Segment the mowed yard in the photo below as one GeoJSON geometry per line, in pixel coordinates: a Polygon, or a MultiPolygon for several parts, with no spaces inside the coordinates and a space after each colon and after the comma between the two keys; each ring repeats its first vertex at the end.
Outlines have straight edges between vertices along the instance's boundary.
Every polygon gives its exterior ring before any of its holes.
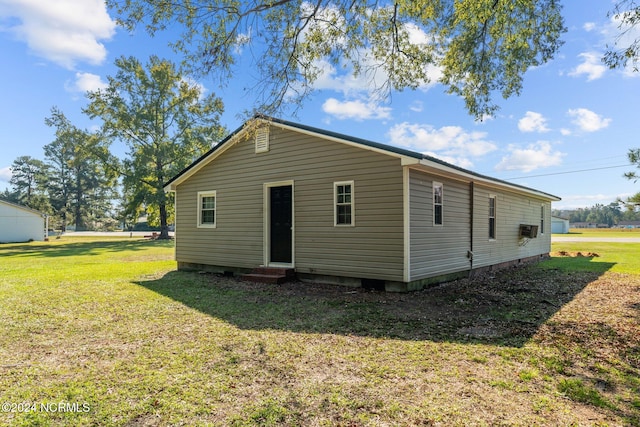
{"type": "Polygon", "coordinates": [[[47,243],[0,244],[0,425],[145,426],[167,425],[274,426],[519,426],[599,426],[640,425],[640,243],[578,243],[554,244],[555,257],[538,265],[451,282],[419,292],[395,294],[331,286],[302,284],[259,285],[214,275],[174,271],[173,242],[126,239],[64,237],[47,243]]]}

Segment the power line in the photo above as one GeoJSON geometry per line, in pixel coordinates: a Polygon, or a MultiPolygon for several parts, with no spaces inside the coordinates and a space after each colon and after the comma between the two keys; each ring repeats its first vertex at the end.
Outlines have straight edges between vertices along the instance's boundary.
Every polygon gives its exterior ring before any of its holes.
{"type": "Polygon", "coordinates": [[[629,168],[633,165],[626,164],[626,165],[611,166],[605,167],[594,168],[578,170],[552,173],[525,176],[509,178],[504,178],[504,180],[513,180],[540,177],[569,174],[593,171],[625,167],[625,168],[629,168]]]}

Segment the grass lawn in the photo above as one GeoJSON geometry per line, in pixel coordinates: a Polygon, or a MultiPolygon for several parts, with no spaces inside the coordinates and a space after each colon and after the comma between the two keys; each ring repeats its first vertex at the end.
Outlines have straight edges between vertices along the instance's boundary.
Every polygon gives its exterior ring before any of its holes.
{"type": "Polygon", "coordinates": [[[449,283],[420,292],[393,294],[330,286],[301,284],[257,285],[219,276],[175,271],[172,242],[126,239],[64,238],[55,241],[0,245],[0,425],[146,426],[167,425],[274,426],[420,426],[556,425],[597,426],[640,425],[640,268],[637,258],[639,244],[555,244],[553,250],[566,254],[537,265],[449,283]]]}

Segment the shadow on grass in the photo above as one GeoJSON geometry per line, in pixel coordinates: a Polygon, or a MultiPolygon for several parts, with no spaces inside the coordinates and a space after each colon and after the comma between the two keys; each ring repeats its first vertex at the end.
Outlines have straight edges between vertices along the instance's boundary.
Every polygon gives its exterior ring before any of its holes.
{"type": "Polygon", "coordinates": [[[16,244],[0,244],[0,256],[29,257],[39,257],[50,258],[87,255],[98,255],[110,252],[137,251],[145,249],[152,245],[160,245],[162,244],[173,245],[173,241],[167,240],[163,241],[151,240],[131,239],[133,240],[93,240],[85,242],[72,242],[60,244],[36,244],[32,243],[16,244]]]}
{"type": "Polygon", "coordinates": [[[325,333],[411,340],[428,340],[444,342],[481,343],[496,345],[522,347],[554,313],[613,265],[609,263],[599,263],[587,258],[578,261],[568,258],[558,258],[538,265],[501,271],[479,277],[454,281],[421,291],[402,294],[368,291],[364,289],[296,282],[280,285],[268,285],[243,282],[236,278],[228,278],[215,275],[176,271],[168,273],[160,279],[137,282],[138,284],[218,319],[231,323],[242,329],[263,330],[270,329],[309,333],[325,333]]]}

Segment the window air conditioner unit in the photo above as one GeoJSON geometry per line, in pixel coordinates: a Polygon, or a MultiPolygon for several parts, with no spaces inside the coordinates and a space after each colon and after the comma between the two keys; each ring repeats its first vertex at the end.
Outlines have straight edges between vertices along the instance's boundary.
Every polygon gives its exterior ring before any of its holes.
{"type": "Polygon", "coordinates": [[[536,225],[531,225],[521,224],[519,228],[519,237],[522,238],[537,238],[538,232],[538,226],[536,225]]]}

